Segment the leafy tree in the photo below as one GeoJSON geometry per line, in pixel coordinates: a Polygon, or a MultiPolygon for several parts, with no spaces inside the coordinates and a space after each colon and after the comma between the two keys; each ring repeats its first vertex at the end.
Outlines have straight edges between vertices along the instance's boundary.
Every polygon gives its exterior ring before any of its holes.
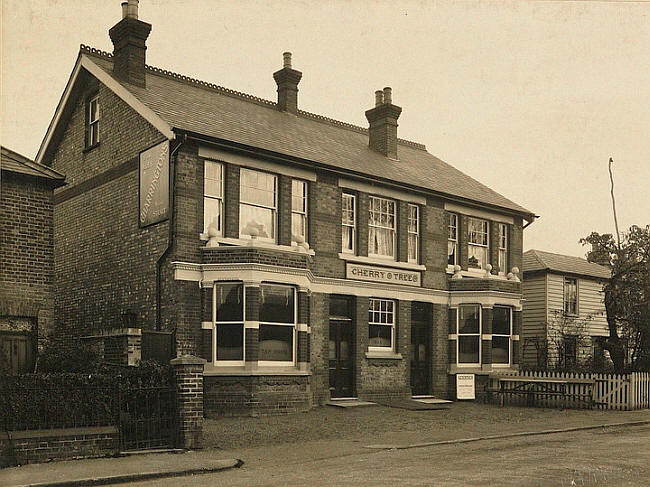
{"type": "Polygon", "coordinates": [[[624,234],[620,245],[616,242],[611,234],[600,234],[594,232],[579,241],[584,245],[590,244],[592,248],[587,254],[588,261],[610,266],[612,273],[611,279],[604,287],[606,312],[609,331],[609,336],[602,341],[602,347],[609,352],[616,372],[621,373],[628,368],[632,370],[650,370],[650,224],[642,228],[634,225],[624,234]]]}

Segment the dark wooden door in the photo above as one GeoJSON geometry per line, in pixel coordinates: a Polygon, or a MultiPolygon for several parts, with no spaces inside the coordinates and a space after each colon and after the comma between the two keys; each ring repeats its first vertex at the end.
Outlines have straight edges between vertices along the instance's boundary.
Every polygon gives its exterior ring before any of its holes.
{"type": "Polygon", "coordinates": [[[352,319],[337,319],[331,318],[329,325],[329,380],[330,394],[332,398],[349,397],[354,397],[353,375],[354,359],[354,329],[352,319]]]}
{"type": "Polygon", "coordinates": [[[411,362],[410,366],[411,378],[411,387],[413,395],[425,395],[430,393],[431,362],[430,357],[431,353],[430,348],[430,328],[426,321],[412,321],[411,338],[411,362]]]}

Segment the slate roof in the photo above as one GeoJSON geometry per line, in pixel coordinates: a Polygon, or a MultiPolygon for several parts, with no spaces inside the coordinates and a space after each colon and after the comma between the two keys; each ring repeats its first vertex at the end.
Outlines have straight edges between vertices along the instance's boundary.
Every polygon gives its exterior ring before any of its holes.
{"type": "Polygon", "coordinates": [[[524,273],[539,270],[553,271],[563,273],[579,275],[604,279],[609,279],[611,276],[611,271],[607,267],[597,264],[588,262],[587,260],[582,258],[535,250],[529,250],[523,254],[522,268],[524,273]]]}
{"type": "Polygon", "coordinates": [[[65,176],[46,166],[37,163],[30,159],[3,146],[0,149],[0,166],[2,171],[6,171],[38,177],[51,180],[60,185],[64,184],[65,176]]]}
{"type": "MultiPolygon", "coordinates": [[[[485,204],[515,212],[529,220],[534,217],[534,213],[515,203],[427,152],[423,145],[399,139],[398,162],[368,148],[368,129],[359,127],[302,111],[296,115],[277,110],[273,102],[159,69],[147,66],[146,89],[121,82],[137,99],[152,110],[173,128],[233,142],[315,162],[333,168],[367,175],[408,186],[485,204]]],[[[82,52],[108,74],[112,76],[112,56],[95,49],[82,46],[82,52]]]]}

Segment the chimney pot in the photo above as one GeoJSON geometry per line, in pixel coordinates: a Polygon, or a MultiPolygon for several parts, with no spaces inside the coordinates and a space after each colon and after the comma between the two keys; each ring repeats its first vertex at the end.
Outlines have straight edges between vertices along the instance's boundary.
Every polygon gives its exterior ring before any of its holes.
{"type": "Polygon", "coordinates": [[[284,52],[283,55],[283,67],[286,68],[291,68],[292,66],[292,53],[290,52],[284,52]]]}
{"type": "Polygon", "coordinates": [[[389,87],[385,87],[383,91],[383,95],[384,103],[387,104],[391,104],[392,102],[392,89],[389,87]]]}
{"type": "Polygon", "coordinates": [[[128,14],[128,3],[129,2],[125,1],[121,3],[122,11],[122,19],[127,18],[128,14]]]}
{"type": "Polygon", "coordinates": [[[379,106],[383,104],[384,102],[384,94],[382,90],[379,90],[375,91],[375,106],[379,106]]]}
{"type": "Polygon", "coordinates": [[[137,0],[128,0],[127,15],[127,17],[138,20],[138,7],[139,1],[137,0]]]}

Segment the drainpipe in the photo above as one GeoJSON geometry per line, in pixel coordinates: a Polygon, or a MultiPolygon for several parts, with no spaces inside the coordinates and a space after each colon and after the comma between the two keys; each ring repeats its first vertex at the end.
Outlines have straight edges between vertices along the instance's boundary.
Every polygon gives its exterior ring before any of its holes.
{"type": "Polygon", "coordinates": [[[176,163],[174,158],[177,152],[184,142],[186,142],[187,137],[184,135],[177,136],[178,144],[170,154],[170,162],[171,168],[169,182],[170,208],[169,221],[169,231],[167,245],[165,249],[156,261],[156,330],[160,331],[162,327],[161,297],[162,277],[162,265],[165,259],[173,247],[174,234],[175,196],[175,185],[176,163]]]}

